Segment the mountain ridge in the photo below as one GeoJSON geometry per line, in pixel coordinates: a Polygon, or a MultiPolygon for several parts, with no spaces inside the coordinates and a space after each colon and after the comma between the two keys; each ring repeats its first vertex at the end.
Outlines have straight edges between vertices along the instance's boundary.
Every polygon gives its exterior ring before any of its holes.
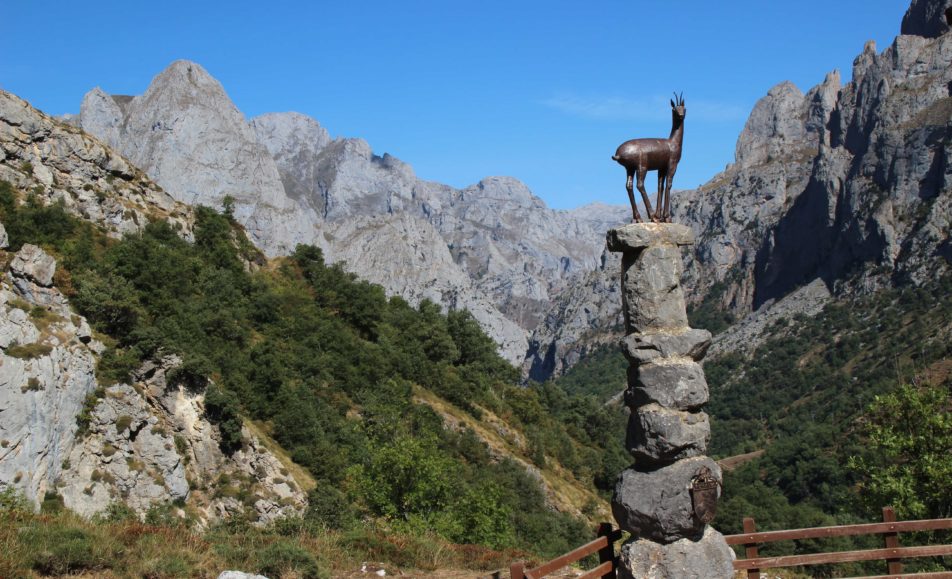
{"type": "Polygon", "coordinates": [[[623,209],[592,205],[576,212],[551,210],[520,181],[509,177],[488,177],[462,190],[417,178],[411,166],[388,154],[378,157],[364,139],[332,138],[319,122],[299,113],[270,113],[246,120],[228,98],[220,84],[195,62],[176,61],[154,79],[145,93],[118,104],[96,88],[85,96],[78,120],[81,127],[102,138],[145,168],[161,186],[181,200],[219,207],[226,195],[234,199],[235,215],[269,256],[288,252],[300,241],[320,246],[331,261],[344,261],[352,271],[415,303],[425,297],[445,307],[470,309],[514,365],[523,361],[528,333],[538,324],[551,299],[574,276],[596,265],[600,249],[598,243],[605,227],[623,216],[623,209]],[[386,248],[393,259],[369,260],[351,249],[359,238],[386,248]],[[213,156],[209,151],[228,148],[230,142],[237,154],[213,156]],[[259,171],[234,173],[241,164],[260,167],[259,171]],[[203,153],[201,165],[192,161],[195,149],[203,153]],[[373,230],[377,221],[386,223],[385,231],[373,230]],[[215,187],[199,187],[204,181],[215,181],[215,187]],[[210,146],[203,135],[210,133],[215,144],[210,146]],[[243,192],[260,189],[258,198],[243,192]],[[440,245],[450,251],[449,261],[440,245]]]}

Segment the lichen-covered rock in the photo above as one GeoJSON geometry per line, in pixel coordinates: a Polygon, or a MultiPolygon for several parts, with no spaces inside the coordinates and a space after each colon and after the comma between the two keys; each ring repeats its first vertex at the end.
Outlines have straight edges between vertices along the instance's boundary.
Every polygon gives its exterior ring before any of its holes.
{"type": "Polygon", "coordinates": [[[696,539],[704,532],[705,525],[694,513],[690,487],[692,480],[704,466],[710,469],[718,481],[722,480],[721,470],[713,460],[707,457],[698,457],[683,460],[651,470],[627,469],[621,473],[616,483],[612,504],[613,515],[621,528],[630,532],[636,537],[662,543],[670,543],[686,537],[696,539]]]}
{"type": "Polygon", "coordinates": [[[727,544],[722,535],[709,526],[699,540],[683,539],[667,544],[660,544],[649,540],[635,539],[624,544],[619,551],[618,576],[622,579],[730,579],[733,575],[733,567],[734,553],[727,544]]]}
{"type": "Polygon", "coordinates": [[[182,457],[177,452],[172,435],[152,412],[145,398],[129,385],[121,384],[106,389],[103,397],[91,412],[87,430],[67,458],[70,468],[64,471],[57,487],[67,507],[85,516],[103,511],[111,502],[123,502],[139,513],[147,512],[152,506],[168,502],[183,501],[188,497],[189,489],[182,457]]]}
{"type": "Polygon", "coordinates": [[[655,403],[667,408],[681,410],[694,410],[706,403],[709,398],[709,391],[702,366],[689,358],[658,358],[651,362],[629,367],[629,388],[626,394],[626,402],[632,407],[655,403]]]}
{"type": "Polygon", "coordinates": [[[707,414],[703,412],[687,412],[665,408],[656,404],[649,404],[632,410],[627,429],[626,440],[626,447],[635,459],[638,466],[664,464],[678,460],[703,455],[710,440],[710,424],[707,414]]]}
{"type": "Polygon", "coordinates": [[[260,575],[253,574],[237,571],[223,571],[216,579],[268,579],[267,577],[260,575]]]}

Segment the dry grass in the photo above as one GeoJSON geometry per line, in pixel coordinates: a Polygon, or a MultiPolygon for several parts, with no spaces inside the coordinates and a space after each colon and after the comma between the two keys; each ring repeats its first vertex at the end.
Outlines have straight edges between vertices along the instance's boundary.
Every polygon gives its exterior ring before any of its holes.
{"type": "Polygon", "coordinates": [[[373,524],[346,532],[329,531],[291,520],[270,529],[259,529],[240,524],[222,525],[202,534],[184,526],[153,526],[133,520],[107,521],[88,521],[66,511],[44,514],[15,511],[0,512],[0,578],[72,576],[91,578],[147,577],[156,579],[175,578],[214,578],[227,569],[261,574],[273,578],[313,578],[358,576],[363,565],[370,561],[390,574],[406,577],[467,577],[490,576],[491,572],[506,569],[511,561],[528,559],[528,554],[514,550],[496,551],[479,546],[451,544],[435,536],[412,536],[395,534],[373,524]]]}

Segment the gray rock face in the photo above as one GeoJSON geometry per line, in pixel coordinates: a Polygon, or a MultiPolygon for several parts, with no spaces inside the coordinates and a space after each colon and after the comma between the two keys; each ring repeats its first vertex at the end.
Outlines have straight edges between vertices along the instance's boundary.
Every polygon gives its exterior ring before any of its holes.
{"type": "Polygon", "coordinates": [[[185,61],[176,61],[154,79],[145,93],[135,97],[112,97],[95,88],[84,99],[80,116],[80,126],[123,154],[178,200],[191,205],[202,204],[219,208],[227,195],[235,200],[235,214],[257,245],[270,254],[286,253],[309,236],[309,224],[300,210],[285,194],[277,167],[265,148],[258,142],[252,129],[228,98],[220,84],[198,65],[185,61]]]}
{"type": "Polygon", "coordinates": [[[728,578],[733,576],[733,567],[734,553],[726,543],[722,535],[709,526],[699,540],[682,539],[665,545],[645,540],[633,540],[626,543],[620,548],[619,577],[623,579],[697,579],[728,578]]]}
{"type": "Polygon", "coordinates": [[[186,238],[190,237],[193,219],[191,211],[163,192],[141,172],[118,154],[76,128],[58,121],[30,107],[28,103],[9,93],[0,90],[0,179],[10,182],[17,190],[34,192],[44,202],[60,202],[69,213],[103,226],[110,235],[118,236],[124,233],[138,231],[152,219],[166,219],[178,227],[186,238]]]}
{"type": "Polygon", "coordinates": [[[710,424],[707,414],[703,412],[686,412],[663,407],[657,404],[647,404],[633,409],[627,429],[626,448],[635,458],[639,468],[671,463],[679,460],[703,455],[710,440],[710,424]]]}
{"type": "Polygon", "coordinates": [[[685,538],[699,539],[706,525],[698,519],[694,513],[690,489],[691,481],[702,467],[710,468],[718,480],[722,480],[720,469],[713,460],[707,457],[685,459],[655,470],[645,471],[630,468],[622,472],[617,482],[612,502],[612,512],[620,527],[632,533],[635,537],[666,544],[685,538]]]}
{"type": "Polygon", "coordinates": [[[260,575],[251,574],[243,572],[237,571],[224,571],[219,575],[217,579],[268,579],[267,577],[260,575]]]}
{"type": "Polygon", "coordinates": [[[107,389],[95,405],[87,408],[88,396],[98,389],[95,373],[96,363],[105,346],[94,339],[87,321],[71,311],[67,300],[52,283],[55,261],[36,246],[23,245],[0,284],[0,487],[14,486],[37,505],[48,490],[60,493],[67,507],[86,516],[102,511],[112,502],[123,501],[141,514],[154,505],[181,499],[205,513],[206,522],[244,511],[247,507],[228,498],[191,500],[190,483],[214,490],[225,473],[237,481],[248,481],[249,489],[233,489],[254,495],[253,513],[261,523],[304,511],[306,496],[281,463],[248,430],[243,432],[247,445],[232,456],[226,458],[218,448],[217,429],[203,417],[203,395],[167,387],[164,367],[145,368],[135,387],[120,384],[107,389]],[[77,439],[77,415],[89,411],[88,430],[77,439]]]}
{"type": "MultiPolygon", "coordinates": [[[[81,410],[87,394],[95,389],[96,343],[85,344],[78,337],[79,329],[65,300],[58,290],[38,285],[28,278],[16,278],[19,283],[15,286],[9,273],[0,284],[0,385],[0,486],[12,486],[22,491],[27,498],[38,504],[48,489],[53,491],[74,443],[75,417],[81,410]],[[42,325],[30,310],[38,306],[46,308],[42,325]],[[45,297],[42,302],[36,296],[45,297]]],[[[36,256],[35,251],[27,249],[26,253],[36,256]]]]}
{"type": "Polygon", "coordinates": [[[47,254],[40,247],[30,244],[25,244],[15,256],[10,265],[10,269],[13,276],[27,280],[47,288],[52,286],[56,263],[53,257],[47,254]]]}
{"type": "Polygon", "coordinates": [[[952,30],[952,0],[913,0],[901,23],[901,35],[916,35],[931,38],[938,37],[952,30]]]}
{"type": "Polygon", "coordinates": [[[154,505],[184,500],[202,514],[203,523],[241,514],[249,515],[261,525],[279,518],[300,514],[306,506],[306,495],[279,460],[246,429],[242,432],[247,444],[229,457],[220,451],[218,429],[204,417],[204,394],[168,385],[166,372],[181,362],[172,356],[161,364],[149,363],[139,370],[135,387],[123,384],[109,387],[92,411],[88,431],[74,446],[68,457],[69,468],[63,471],[57,485],[67,507],[85,516],[102,512],[111,502],[122,501],[142,515],[154,505]],[[249,492],[253,498],[251,508],[231,497],[240,492],[249,492]],[[192,487],[208,491],[192,496],[192,487]]]}

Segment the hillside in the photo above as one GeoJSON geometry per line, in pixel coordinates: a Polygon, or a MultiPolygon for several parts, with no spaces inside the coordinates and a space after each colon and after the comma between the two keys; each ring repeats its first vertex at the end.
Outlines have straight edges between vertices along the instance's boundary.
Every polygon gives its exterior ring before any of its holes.
{"type": "MultiPolygon", "coordinates": [[[[4,380],[0,384],[0,483],[31,503],[114,519],[138,514],[150,521],[199,529],[233,520],[266,527],[299,516],[313,537],[329,533],[369,532],[381,526],[395,537],[437,536],[440,544],[469,543],[548,554],[566,550],[589,535],[589,519],[606,516],[606,505],[592,481],[605,490],[618,467],[620,441],[605,438],[599,404],[517,385],[518,374],[465,310],[448,312],[426,299],[416,306],[325,261],[321,248],[300,244],[290,256],[268,260],[250,243],[227,203],[224,212],[174,203],[157,185],[100,142],[33,109],[12,95],[0,93],[0,134],[5,155],[0,164],[0,219],[6,235],[0,328],[4,380]]],[[[45,569],[41,561],[10,562],[45,569]]]]}

